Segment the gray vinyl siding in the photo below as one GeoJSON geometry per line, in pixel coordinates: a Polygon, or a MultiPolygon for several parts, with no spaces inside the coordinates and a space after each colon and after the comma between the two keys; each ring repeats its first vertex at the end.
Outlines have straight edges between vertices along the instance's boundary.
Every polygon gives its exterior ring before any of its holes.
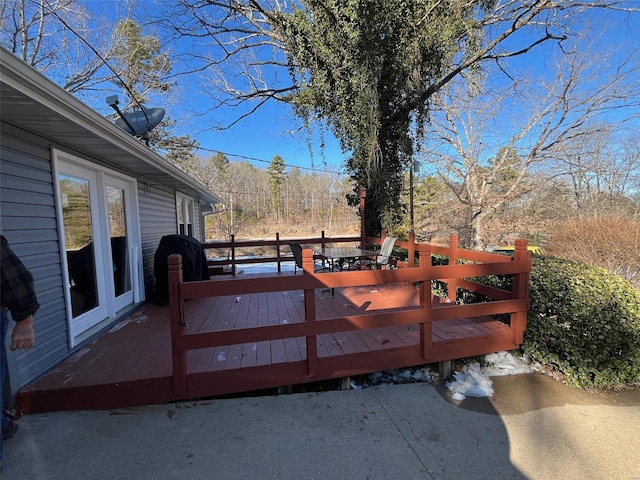
{"type": "Polygon", "coordinates": [[[193,222],[194,234],[194,238],[203,243],[204,241],[204,236],[201,227],[201,217],[200,204],[197,199],[193,199],[194,205],[194,217],[193,222]]]}
{"type": "MultiPolygon", "coordinates": [[[[150,188],[145,185],[139,185],[139,204],[141,239],[143,254],[143,263],[145,283],[145,292],[147,301],[153,301],[155,288],[154,267],[154,256],[160,241],[163,236],[177,233],[178,229],[177,216],[176,193],[165,191],[155,188],[150,188]]],[[[197,199],[192,199],[194,207],[193,229],[195,239],[204,242],[200,218],[200,206],[197,199]]]]}
{"type": "Polygon", "coordinates": [[[11,375],[11,389],[15,391],[35,379],[68,354],[69,347],[63,288],[62,269],[58,239],[50,150],[47,145],[9,134],[4,124],[0,145],[0,228],[14,250],[34,276],[36,292],[40,307],[34,318],[34,326],[37,340],[33,349],[29,351],[22,350],[9,353],[8,363],[11,375]]]}
{"type": "MultiPolygon", "coordinates": [[[[36,343],[33,349],[10,352],[8,360],[12,393],[28,384],[74,352],[69,343],[67,318],[63,287],[63,280],[56,212],[50,141],[3,123],[0,138],[0,230],[8,239],[13,249],[33,274],[40,308],[33,319],[36,332],[36,343]]],[[[154,255],[162,236],[177,233],[177,221],[175,191],[170,188],[156,187],[140,184],[138,190],[139,213],[146,300],[153,301],[154,282],[153,267],[154,255]]],[[[194,199],[194,236],[202,241],[199,202],[194,199]]],[[[64,145],[55,145],[56,148],[83,156],[64,145]]],[[[86,158],[97,165],[101,163],[98,159],[86,158]]]]}
{"type": "Polygon", "coordinates": [[[153,301],[154,283],[154,256],[160,241],[163,236],[177,233],[177,221],[175,197],[175,193],[160,190],[152,187],[148,188],[141,185],[139,189],[139,213],[144,272],[146,301],[153,301]]]}

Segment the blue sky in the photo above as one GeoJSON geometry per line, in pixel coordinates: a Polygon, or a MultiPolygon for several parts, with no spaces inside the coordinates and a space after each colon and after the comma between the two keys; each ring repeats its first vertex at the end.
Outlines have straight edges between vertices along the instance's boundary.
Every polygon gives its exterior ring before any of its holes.
{"type": "MultiPolygon", "coordinates": [[[[305,131],[292,132],[301,123],[292,114],[287,106],[276,104],[264,105],[255,113],[239,122],[230,129],[221,131],[211,130],[197,134],[197,138],[203,148],[221,151],[227,154],[238,154],[237,160],[243,160],[248,157],[261,159],[269,163],[275,155],[279,155],[285,160],[285,164],[298,166],[304,169],[311,168],[334,171],[339,170],[345,157],[341,152],[338,142],[330,132],[324,131],[325,150],[320,149],[321,138],[317,131],[311,135],[311,154],[308,143],[309,133],[305,131]]],[[[220,112],[218,120],[234,120],[233,112],[220,112]]],[[[265,162],[252,162],[257,166],[266,167],[265,162]]],[[[206,154],[208,150],[202,150],[201,154],[206,154]]]]}
{"type": "MultiPolygon", "coordinates": [[[[202,112],[210,109],[211,99],[199,90],[202,79],[178,76],[174,90],[180,100],[170,99],[168,105],[160,101],[144,106],[165,108],[169,117],[177,122],[176,134],[188,134],[199,142],[201,156],[208,156],[220,151],[228,155],[231,160],[248,160],[257,167],[266,168],[275,155],[280,155],[287,165],[299,167],[308,171],[319,170],[340,171],[345,158],[335,137],[327,130],[320,134],[316,128],[311,137],[306,130],[298,130],[302,122],[294,116],[288,106],[274,102],[267,103],[250,116],[240,121],[228,130],[217,130],[211,127],[214,123],[227,124],[236,120],[240,109],[219,109],[202,116],[193,116],[195,112],[202,112]],[[321,148],[322,141],[326,147],[321,148]]],[[[100,21],[106,20],[115,24],[121,18],[126,18],[128,2],[120,0],[79,0],[100,21]]],[[[157,12],[154,2],[143,0],[134,3],[134,20],[145,11],[157,12]]],[[[114,113],[106,106],[103,98],[91,103],[92,107],[104,114],[114,113]]],[[[186,39],[183,45],[173,44],[168,47],[173,51],[194,48],[192,40],[186,39]]],[[[153,35],[152,31],[143,28],[142,35],[153,35]]],[[[179,71],[181,66],[175,65],[174,71],[179,71]]],[[[125,92],[120,92],[120,98],[124,97],[125,92]]]]}
{"type": "MultiPolygon", "coordinates": [[[[175,91],[178,98],[166,105],[151,104],[146,107],[165,107],[170,117],[179,123],[178,134],[188,134],[197,140],[202,148],[201,155],[208,155],[221,150],[233,160],[259,159],[263,162],[251,161],[254,165],[264,168],[275,155],[280,155],[287,165],[336,171],[343,165],[345,158],[339,147],[338,143],[327,129],[323,135],[325,146],[324,151],[320,147],[320,136],[317,131],[311,136],[305,130],[292,134],[300,125],[300,120],[293,116],[288,106],[273,102],[263,107],[228,130],[221,131],[210,128],[214,122],[225,124],[238,118],[238,109],[221,109],[195,119],[191,118],[192,112],[207,110],[211,102],[207,96],[199,92],[195,82],[180,76],[175,91]],[[308,150],[311,143],[313,154],[308,150]]],[[[603,39],[613,49],[625,50],[638,48],[640,27],[637,16],[613,15],[620,28],[610,30],[603,39]]],[[[84,0],[84,4],[101,19],[105,14],[109,20],[114,21],[123,13],[125,2],[118,0],[84,0]]],[[[549,50],[545,47],[517,59],[513,63],[536,72],[542,71],[549,60],[549,50]]],[[[154,10],[154,3],[150,1],[138,1],[135,5],[136,10],[154,10]]],[[[593,18],[604,25],[609,18],[601,18],[597,12],[593,18]]],[[[172,49],[178,50],[184,46],[172,45],[172,49]]],[[[147,35],[153,33],[145,30],[142,34],[147,35]]]]}

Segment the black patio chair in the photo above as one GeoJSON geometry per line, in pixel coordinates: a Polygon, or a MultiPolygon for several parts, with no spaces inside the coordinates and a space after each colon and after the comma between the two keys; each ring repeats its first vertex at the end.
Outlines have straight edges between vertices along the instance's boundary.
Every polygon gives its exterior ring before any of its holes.
{"type": "MultiPolygon", "coordinates": [[[[295,259],[294,274],[298,273],[297,272],[297,268],[303,269],[303,265],[302,246],[297,243],[288,243],[289,247],[290,247],[295,259]]],[[[320,271],[329,269],[326,266],[322,265],[317,265],[314,259],[314,273],[320,271]]]]}

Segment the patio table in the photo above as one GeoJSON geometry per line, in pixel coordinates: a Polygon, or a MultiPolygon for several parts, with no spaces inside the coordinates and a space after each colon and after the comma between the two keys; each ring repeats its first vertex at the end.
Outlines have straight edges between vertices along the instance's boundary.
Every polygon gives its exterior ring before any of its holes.
{"type": "Polygon", "coordinates": [[[351,247],[325,247],[315,252],[313,252],[329,262],[330,271],[334,271],[334,267],[341,271],[353,269],[357,264],[357,261],[362,258],[366,258],[378,255],[377,252],[351,247]]]}

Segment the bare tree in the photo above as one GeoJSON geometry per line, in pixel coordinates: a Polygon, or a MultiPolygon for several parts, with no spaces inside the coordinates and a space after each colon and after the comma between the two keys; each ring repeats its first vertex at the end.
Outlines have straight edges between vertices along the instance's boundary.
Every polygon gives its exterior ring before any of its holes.
{"type": "Polygon", "coordinates": [[[558,168],[558,161],[575,169],[580,157],[574,145],[590,143],[603,131],[605,118],[619,126],[637,115],[637,107],[640,103],[640,59],[635,51],[623,58],[606,59],[603,52],[590,51],[577,43],[571,51],[567,42],[564,53],[544,76],[514,83],[501,88],[494,83],[478,84],[478,77],[462,77],[442,89],[435,102],[432,114],[431,131],[427,132],[423,155],[461,203],[466,205],[471,228],[469,242],[472,247],[481,248],[483,241],[483,225],[487,218],[541,185],[541,176],[531,176],[532,169],[548,169],[555,165],[553,172],[547,170],[546,181],[567,172],[567,168],[558,168]]]}
{"type": "Polygon", "coordinates": [[[75,25],[78,30],[84,29],[84,13],[74,0],[55,0],[51,2],[44,0],[37,1],[23,0],[9,0],[3,3],[0,11],[2,22],[1,38],[3,46],[30,65],[44,72],[55,66],[59,65],[60,46],[66,44],[73,35],[64,25],[61,20],[75,25]]]}
{"type": "Polygon", "coordinates": [[[255,183],[261,172],[247,162],[230,162],[224,154],[218,154],[200,161],[199,171],[196,175],[203,183],[225,201],[226,207],[224,212],[210,216],[214,231],[210,233],[208,237],[220,237],[228,239],[233,235],[237,235],[246,229],[255,219],[255,213],[252,209],[251,201],[255,183]]]}
{"type": "Polygon", "coordinates": [[[115,75],[105,65],[113,56],[113,26],[101,19],[97,21],[78,0],[6,0],[0,8],[0,43],[11,52],[53,80],[70,93],[81,93],[84,100],[96,94],[94,90],[98,85],[102,85],[115,79],[115,75]]]}
{"type": "Polygon", "coordinates": [[[634,215],[638,207],[634,202],[633,198],[640,182],[640,160],[637,128],[622,129],[609,125],[601,125],[591,136],[578,138],[567,144],[553,166],[558,178],[565,181],[571,188],[572,196],[571,203],[574,209],[574,214],[584,217],[605,213],[620,215],[634,215]]]}

